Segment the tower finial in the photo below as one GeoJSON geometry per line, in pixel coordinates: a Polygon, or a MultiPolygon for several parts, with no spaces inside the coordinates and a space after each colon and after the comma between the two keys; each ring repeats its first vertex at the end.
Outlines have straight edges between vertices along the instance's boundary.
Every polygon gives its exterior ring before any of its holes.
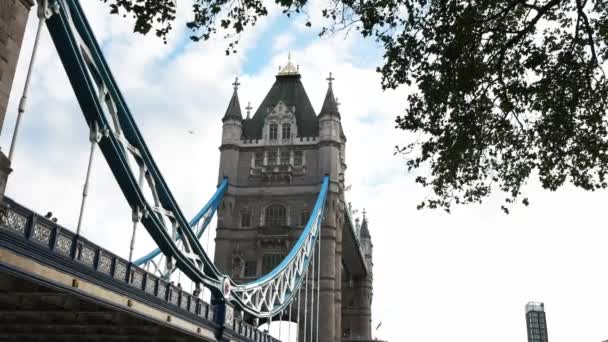
{"type": "Polygon", "coordinates": [[[291,56],[291,52],[289,52],[288,55],[288,59],[287,64],[283,67],[279,67],[279,70],[278,75],[280,76],[295,75],[299,75],[299,66],[297,67],[292,63],[291,56]]]}
{"type": "Polygon", "coordinates": [[[249,119],[250,117],[250,113],[251,109],[254,109],[251,107],[251,103],[249,100],[247,107],[245,108],[247,112],[247,117],[245,118],[249,119]]]}
{"type": "Polygon", "coordinates": [[[240,83],[238,81],[238,77],[239,76],[235,77],[235,81],[232,84],[234,88],[234,91],[237,91],[239,86],[240,86],[240,83]]]}
{"type": "Polygon", "coordinates": [[[364,208],[362,213],[363,215],[363,220],[366,220],[366,209],[364,208]]]}
{"type": "Polygon", "coordinates": [[[333,76],[332,71],[331,73],[330,71],[329,76],[326,80],[328,81],[329,86],[332,86],[333,82],[336,79],[333,76]]]}

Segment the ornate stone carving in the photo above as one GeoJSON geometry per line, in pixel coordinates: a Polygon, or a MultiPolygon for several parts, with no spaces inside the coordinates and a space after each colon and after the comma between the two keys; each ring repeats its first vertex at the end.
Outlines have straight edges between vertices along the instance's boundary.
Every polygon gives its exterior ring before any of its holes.
{"type": "Polygon", "coordinates": [[[131,285],[139,289],[141,289],[143,284],[143,274],[137,271],[133,270],[131,273],[131,285]]]}
{"type": "Polygon", "coordinates": [[[107,256],[102,254],[100,257],[99,261],[99,265],[98,268],[101,272],[109,275],[111,271],[111,258],[107,256]]]}
{"type": "Polygon", "coordinates": [[[187,310],[188,306],[188,295],[187,295],[184,293],[182,293],[182,297],[180,303],[181,308],[185,310],[187,310]]]}
{"type": "Polygon", "coordinates": [[[159,282],[157,292],[157,297],[158,297],[164,300],[166,296],[166,284],[159,282]]]}
{"type": "Polygon", "coordinates": [[[114,277],[114,278],[119,279],[123,281],[125,281],[126,275],[126,265],[120,262],[117,262],[115,266],[114,277]]]}
{"type": "Polygon", "coordinates": [[[23,215],[9,209],[2,217],[2,223],[1,227],[7,230],[11,230],[20,234],[23,235],[25,231],[25,227],[27,222],[27,218],[23,215]]]}
{"type": "Polygon", "coordinates": [[[145,291],[151,294],[155,294],[154,293],[156,282],[155,278],[148,276],[146,282],[145,291]]]}
{"type": "Polygon", "coordinates": [[[72,244],[72,239],[64,235],[60,234],[59,234],[57,238],[55,248],[62,254],[63,254],[69,257],[72,244]]]}
{"type": "Polygon", "coordinates": [[[178,289],[172,288],[170,294],[170,300],[169,300],[172,304],[177,305],[178,305],[179,295],[178,289]]]}
{"type": "Polygon", "coordinates": [[[48,246],[50,240],[51,230],[51,229],[43,225],[44,224],[37,223],[34,228],[34,231],[32,236],[34,240],[38,242],[48,246]]]}
{"type": "Polygon", "coordinates": [[[82,246],[82,248],[80,252],[80,256],[79,260],[83,263],[90,266],[93,266],[95,254],[94,250],[88,247],[84,246],[82,246]]]}

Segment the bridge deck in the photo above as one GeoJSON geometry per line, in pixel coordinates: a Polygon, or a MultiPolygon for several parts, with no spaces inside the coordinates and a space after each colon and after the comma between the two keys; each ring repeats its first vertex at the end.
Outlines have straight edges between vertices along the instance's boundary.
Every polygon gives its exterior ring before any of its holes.
{"type": "Polygon", "coordinates": [[[6,197],[0,217],[0,341],[52,341],[51,336],[59,336],[54,340],[105,341],[139,340],[144,341],[216,341],[217,337],[237,341],[272,342],[278,341],[236,318],[227,319],[224,325],[218,324],[216,308],[200,299],[162,280],[83,238],[33,212],[6,197]]]}

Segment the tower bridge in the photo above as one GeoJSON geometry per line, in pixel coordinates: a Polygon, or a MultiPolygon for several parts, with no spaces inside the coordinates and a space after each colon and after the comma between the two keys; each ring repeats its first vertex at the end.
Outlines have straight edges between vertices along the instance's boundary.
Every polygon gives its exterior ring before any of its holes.
{"type": "MultiPolygon", "coordinates": [[[[39,0],[36,5],[38,29],[8,158],[0,151],[0,189],[3,194],[22,119],[26,119],[28,90],[39,40],[46,37],[42,32],[46,25],[90,131],[90,156],[77,227],[66,227],[27,208],[27,204],[3,196],[0,224],[0,340],[19,341],[133,341],[354,341],[372,340],[371,309],[373,290],[372,246],[368,218],[354,219],[345,198],[346,139],[330,73],[325,99],[319,112],[314,111],[303,84],[301,72],[289,59],[276,76],[275,82],[251,117],[251,105],[243,118],[238,92],[238,78],[233,84],[234,90],[222,119],[222,134],[217,191],[191,220],[187,221],[162,176],[113,77],[78,0],[39,0]],[[80,226],[87,209],[88,184],[94,155],[101,152],[132,211],[131,246],[128,258],[111,253],[112,246],[100,246],[80,235],[80,226]],[[138,229],[146,229],[158,247],[140,257],[133,255],[138,229]],[[217,212],[215,251],[213,260],[200,240],[217,212]],[[273,336],[261,330],[259,326],[287,322],[285,330],[273,336]],[[177,279],[188,279],[194,291],[186,291],[177,279]]],[[[27,0],[3,1],[1,24],[12,29],[0,32],[0,48],[12,63],[0,65],[2,88],[10,89],[28,12],[34,4],[27,0]]],[[[0,104],[6,106],[8,95],[0,98],[0,104]]]]}

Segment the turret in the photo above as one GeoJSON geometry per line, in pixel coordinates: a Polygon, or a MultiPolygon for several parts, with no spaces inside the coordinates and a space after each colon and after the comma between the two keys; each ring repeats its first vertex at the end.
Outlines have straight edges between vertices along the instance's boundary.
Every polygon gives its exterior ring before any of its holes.
{"type": "Polygon", "coordinates": [[[222,145],[236,143],[241,139],[242,131],[242,123],[243,119],[239,100],[237,91],[240,84],[237,77],[233,83],[234,91],[224,116],[222,119],[223,124],[222,139],[222,145]]]}
{"type": "Polygon", "coordinates": [[[368,226],[368,222],[365,209],[363,213],[363,218],[360,230],[359,239],[364,256],[365,260],[367,264],[370,275],[372,274],[373,262],[372,258],[373,250],[373,245],[371,241],[371,237],[368,226]]]}
{"type": "Polygon", "coordinates": [[[320,112],[318,117],[319,121],[320,155],[320,161],[319,165],[321,169],[321,174],[329,174],[331,180],[339,182],[343,181],[343,171],[345,167],[343,159],[343,146],[345,139],[342,132],[341,121],[338,105],[333,92],[333,83],[334,79],[331,73],[327,79],[328,83],[328,89],[320,112]]]}
{"type": "Polygon", "coordinates": [[[226,111],[222,119],[223,124],[222,129],[222,142],[220,148],[221,153],[220,160],[219,181],[225,177],[228,177],[231,182],[235,182],[239,155],[238,150],[238,144],[241,139],[242,133],[242,124],[243,120],[238,95],[238,87],[240,84],[237,77],[233,84],[234,90],[226,111]]]}

